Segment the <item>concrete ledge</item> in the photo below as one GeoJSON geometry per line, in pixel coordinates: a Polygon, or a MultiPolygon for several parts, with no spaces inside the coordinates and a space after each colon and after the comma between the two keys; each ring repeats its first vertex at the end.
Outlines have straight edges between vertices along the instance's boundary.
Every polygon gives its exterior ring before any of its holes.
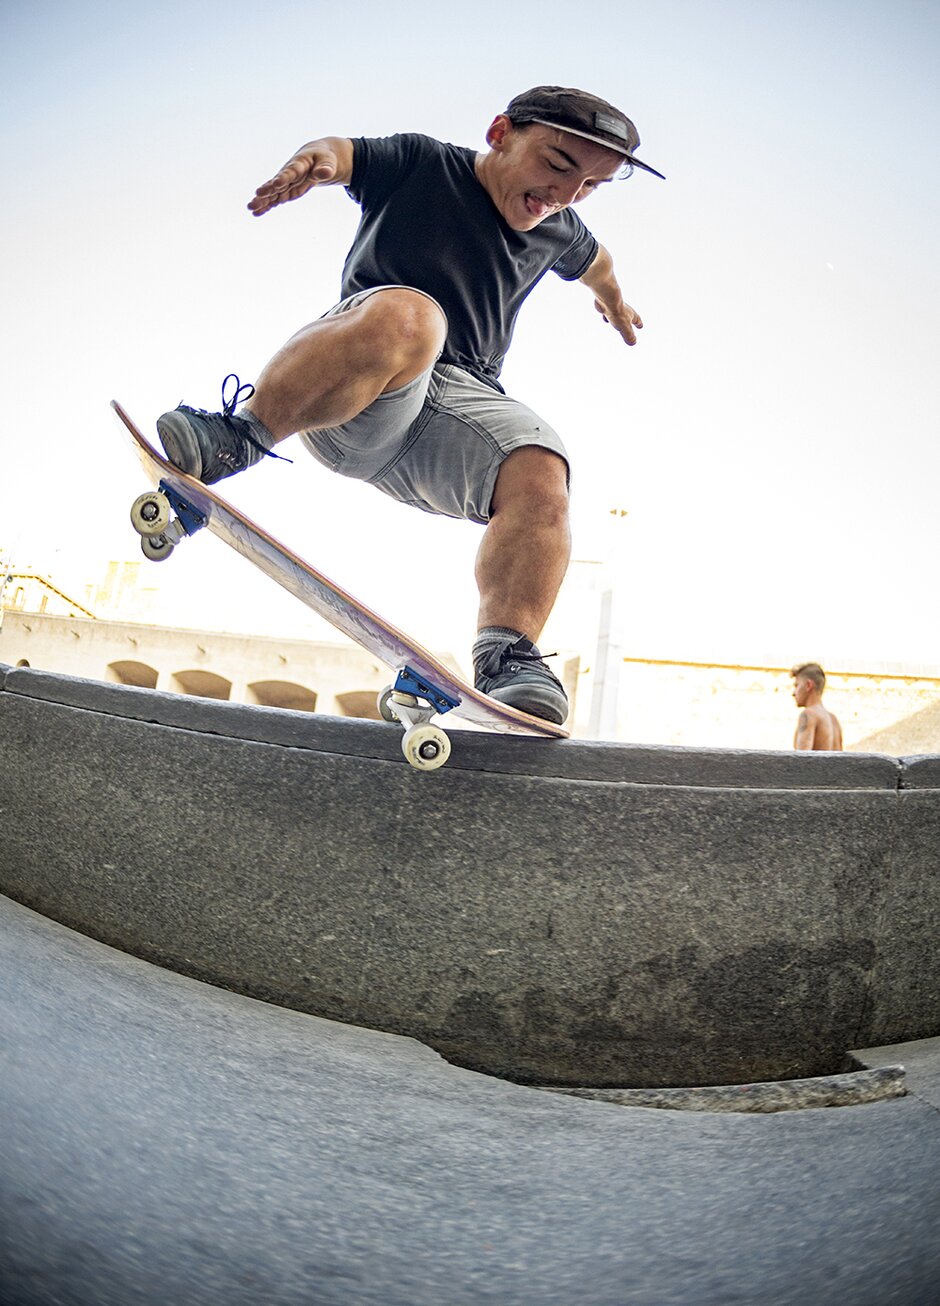
{"type": "Polygon", "coordinates": [[[448,767],[431,774],[415,773],[401,758],[397,726],[196,700],[21,669],[6,673],[0,691],[0,760],[4,775],[4,818],[0,825],[0,891],[66,925],[182,973],[299,1010],[422,1039],[458,1064],[526,1082],[584,1086],[694,1086],[814,1077],[839,1071],[847,1049],[937,1033],[940,962],[936,951],[938,793],[900,791],[901,763],[877,756],[733,753],[519,740],[459,731],[448,767]]]}
{"type": "Polygon", "coordinates": [[[920,756],[901,759],[901,774],[900,779],[901,787],[905,789],[923,789],[940,790],[940,756],[920,756]]]}
{"type": "MultiPolygon", "coordinates": [[[[451,731],[455,744],[448,768],[566,779],[738,788],[765,787],[805,789],[897,789],[902,765],[895,759],[879,755],[710,750],[496,736],[460,727],[451,731]]],[[[83,679],[26,668],[10,670],[4,686],[8,693],[128,719],[233,738],[402,762],[399,727],[383,723],[235,704],[83,679]]]]}

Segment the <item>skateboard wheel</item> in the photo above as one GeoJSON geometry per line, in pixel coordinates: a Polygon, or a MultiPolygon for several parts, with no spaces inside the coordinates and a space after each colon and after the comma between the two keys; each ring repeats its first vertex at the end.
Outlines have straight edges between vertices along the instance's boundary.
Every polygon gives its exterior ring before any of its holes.
{"type": "Polygon", "coordinates": [[[151,561],[162,561],[169,557],[176,545],[166,539],[165,535],[160,534],[155,536],[141,536],[141,549],[147,559],[151,561]]]}
{"type": "Polygon", "coordinates": [[[450,755],[451,745],[446,733],[438,727],[426,724],[412,726],[406,730],[402,740],[402,751],[410,765],[421,770],[434,770],[444,765],[450,755]]]}
{"type": "Polygon", "coordinates": [[[389,686],[384,689],[377,697],[377,705],[379,713],[382,719],[388,722],[398,722],[399,718],[394,712],[391,702],[394,690],[389,686]]]}
{"type": "Polygon", "coordinates": [[[142,536],[155,537],[161,534],[169,524],[171,513],[169,501],[161,491],[150,491],[139,496],[132,505],[130,513],[131,522],[135,530],[142,536]]]}

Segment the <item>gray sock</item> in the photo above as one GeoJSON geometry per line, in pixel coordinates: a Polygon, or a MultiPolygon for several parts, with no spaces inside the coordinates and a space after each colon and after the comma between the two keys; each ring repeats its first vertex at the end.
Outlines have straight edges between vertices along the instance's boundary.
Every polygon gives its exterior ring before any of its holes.
{"type": "Polygon", "coordinates": [[[510,628],[498,627],[488,627],[480,630],[472,648],[472,656],[475,669],[495,648],[509,644],[513,644],[524,637],[522,633],[510,628]]]}
{"type": "Polygon", "coordinates": [[[268,429],[250,410],[242,409],[237,415],[249,425],[252,435],[266,450],[270,451],[275,443],[273,435],[268,429]]]}

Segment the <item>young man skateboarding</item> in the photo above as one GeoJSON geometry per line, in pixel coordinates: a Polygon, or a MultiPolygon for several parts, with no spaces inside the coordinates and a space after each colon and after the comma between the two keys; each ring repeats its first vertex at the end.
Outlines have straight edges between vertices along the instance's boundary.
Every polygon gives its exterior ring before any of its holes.
{"type": "Polygon", "coordinates": [[[498,379],[521,303],[548,270],[587,286],[597,309],[630,346],[642,319],[623,299],[610,256],[570,208],[634,167],[662,176],[634,156],[640,140],[632,122],[615,106],[579,90],[540,86],[517,97],[491,122],[482,153],[414,134],[377,138],[325,137],[302,146],[274,178],[260,186],[248,207],[257,217],[322,185],[343,185],[363,210],[360,225],[344,267],[341,303],[294,335],[266,366],[254,387],[234,385],[217,414],[182,405],[158,419],[157,429],[170,461],[208,484],[245,469],[295,432],[320,463],[422,509],[486,525],[474,570],[480,594],[479,631],[473,650],[476,687],[505,703],[560,724],[569,710],[563,687],[540,657],[536,642],[557,597],[569,561],[568,459],[560,437],[543,419],[504,393],[498,379]]]}
{"type": "Polygon", "coordinates": [[[825,672],[818,663],[805,663],[794,667],[790,673],[793,680],[793,696],[800,713],[794,739],[794,748],[799,751],[843,751],[841,726],[837,718],[822,705],[822,697],[826,682],[825,672]]]}

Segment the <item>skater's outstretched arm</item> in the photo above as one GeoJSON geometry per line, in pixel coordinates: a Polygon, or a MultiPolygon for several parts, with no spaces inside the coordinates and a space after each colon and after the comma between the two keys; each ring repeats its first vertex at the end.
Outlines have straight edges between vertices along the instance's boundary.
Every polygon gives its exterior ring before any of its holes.
{"type": "Polygon", "coordinates": [[[580,279],[595,295],[595,308],[619,334],[625,343],[632,346],[636,343],[636,331],[644,326],[638,313],[624,301],[614,270],[612,257],[603,246],[599,246],[595,260],[580,279]]]}
{"type": "Polygon", "coordinates": [[[258,187],[247,208],[257,217],[277,206],[302,196],[315,186],[326,185],[348,185],[351,180],[353,164],[353,145],[349,138],[325,137],[306,144],[299,149],[275,176],[258,187]]]}

